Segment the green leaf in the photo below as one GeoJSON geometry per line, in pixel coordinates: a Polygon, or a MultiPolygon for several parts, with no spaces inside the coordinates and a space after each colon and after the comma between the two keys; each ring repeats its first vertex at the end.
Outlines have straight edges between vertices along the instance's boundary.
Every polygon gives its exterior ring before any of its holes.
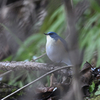
{"type": "Polygon", "coordinates": [[[95,83],[93,81],[91,86],[90,84],[89,91],[92,92],[93,92],[93,91],[95,87],[95,83]]]}
{"type": "Polygon", "coordinates": [[[100,86],[99,84],[98,89],[95,93],[95,95],[100,95],[100,86]]]}

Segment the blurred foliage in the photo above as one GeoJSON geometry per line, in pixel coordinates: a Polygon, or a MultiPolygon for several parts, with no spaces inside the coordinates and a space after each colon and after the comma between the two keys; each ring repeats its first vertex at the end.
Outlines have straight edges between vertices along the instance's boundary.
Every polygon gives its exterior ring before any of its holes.
{"type": "MultiPolygon", "coordinates": [[[[48,12],[48,15],[47,15],[39,32],[29,37],[25,41],[20,47],[17,53],[13,56],[9,56],[8,58],[4,59],[4,61],[9,61],[13,60],[18,61],[30,61],[30,60],[39,56],[45,53],[45,45],[46,41],[45,37],[43,33],[46,32],[52,31],[56,32],[60,35],[62,35],[65,31],[67,26],[66,21],[64,7],[63,5],[60,5],[58,8],[53,11],[48,12]]],[[[84,49],[84,58],[83,63],[87,61],[91,61],[92,58],[94,54],[94,52],[97,52],[98,58],[97,62],[97,66],[99,66],[100,64],[100,38],[99,40],[100,34],[100,19],[99,21],[100,15],[100,6],[95,0],[91,0],[91,5],[90,9],[89,9],[84,13],[83,17],[84,17],[82,21],[80,21],[77,23],[77,27],[79,34],[79,41],[80,49],[84,49]]],[[[23,72],[20,72],[18,77],[14,78],[16,76],[12,76],[12,77],[9,82],[10,85],[13,84],[17,85],[21,87],[21,86],[25,85],[20,82],[18,80],[16,84],[15,84],[16,80],[22,76],[22,74],[20,73],[26,73],[25,71],[23,72]],[[11,81],[12,80],[14,81],[11,81]]],[[[33,74],[29,74],[28,71],[25,77],[27,76],[28,78],[26,79],[20,80],[23,81],[26,83],[30,82],[34,79],[37,78],[33,74]],[[25,80],[27,81],[25,82],[24,80],[25,80]]],[[[36,61],[40,62],[44,62],[46,60],[42,58],[36,61]]],[[[74,0],[74,3],[77,4],[77,2],[80,0],[74,0]]],[[[47,81],[49,81],[48,79],[47,81]]],[[[38,75],[39,77],[39,74],[38,75]]]]}
{"type": "Polygon", "coordinates": [[[91,85],[89,88],[90,93],[92,93],[95,88],[95,83],[93,81],[91,85]]]}
{"type": "Polygon", "coordinates": [[[99,30],[100,25],[100,21],[98,20],[100,17],[100,13],[99,15],[100,11],[100,5],[98,5],[98,3],[96,1],[92,0],[91,3],[91,8],[89,9],[88,10],[85,14],[85,19],[83,24],[81,28],[80,27],[79,39],[80,47],[85,49],[84,52],[84,61],[90,61],[93,57],[95,52],[97,52],[98,59],[97,62],[97,66],[99,66],[100,64],[100,54],[99,49],[100,51],[100,44],[99,46],[100,40],[99,38],[100,34],[100,28],[99,30]]]}
{"type": "Polygon", "coordinates": [[[57,34],[63,33],[66,28],[65,14],[64,10],[64,6],[62,5],[60,6],[59,7],[59,8],[52,12],[53,13],[48,14],[46,18],[45,19],[40,31],[43,33],[43,32],[47,32],[52,31],[57,32],[57,34]]]}
{"type": "Polygon", "coordinates": [[[96,96],[98,97],[92,98],[89,100],[100,100],[100,96],[96,96]]]}
{"type": "Polygon", "coordinates": [[[100,86],[99,84],[98,91],[95,92],[95,95],[99,95],[100,93],[100,86]]]}

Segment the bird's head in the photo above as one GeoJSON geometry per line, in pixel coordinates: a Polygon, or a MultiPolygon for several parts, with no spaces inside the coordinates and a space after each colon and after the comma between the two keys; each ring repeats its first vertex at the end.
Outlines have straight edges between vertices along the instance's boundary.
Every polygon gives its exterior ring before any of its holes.
{"type": "Polygon", "coordinates": [[[55,40],[57,40],[59,36],[58,37],[57,33],[53,32],[47,32],[49,33],[43,33],[48,36],[46,37],[50,37],[54,39],[55,40]]]}

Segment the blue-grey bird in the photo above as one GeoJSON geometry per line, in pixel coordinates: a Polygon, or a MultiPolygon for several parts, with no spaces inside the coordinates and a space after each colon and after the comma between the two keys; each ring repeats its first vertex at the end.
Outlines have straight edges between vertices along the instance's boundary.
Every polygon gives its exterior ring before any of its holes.
{"type": "Polygon", "coordinates": [[[70,61],[68,53],[68,49],[66,41],[54,32],[49,32],[47,33],[43,33],[45,34],[47,38],[46,47],[46,51],[47,55],[51,61],[55,62],[56,63],[64,63],[68,65],[71,65],[71,61],[70,61]]]}

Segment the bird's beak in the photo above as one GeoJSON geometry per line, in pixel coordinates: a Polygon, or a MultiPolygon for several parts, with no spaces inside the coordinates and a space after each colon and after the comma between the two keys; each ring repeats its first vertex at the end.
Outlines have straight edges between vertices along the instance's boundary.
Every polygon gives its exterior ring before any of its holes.
{"type": "Polygon", "coordinates": [[[45,33],[43,34],[47,35],[49,34],[45,33]]]}

